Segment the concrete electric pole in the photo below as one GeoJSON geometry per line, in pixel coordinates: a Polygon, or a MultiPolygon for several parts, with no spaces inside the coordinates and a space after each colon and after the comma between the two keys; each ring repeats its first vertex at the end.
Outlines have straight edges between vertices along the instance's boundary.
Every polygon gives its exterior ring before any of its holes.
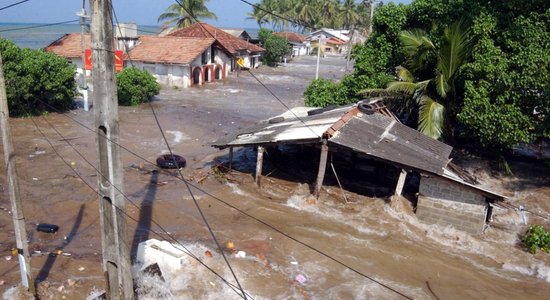
{"type": "Polygon", "coordinates": [[[112,9],[111,0],[90,0],[91,19],[92,77],[94,88],[92,95],[94,103],[95,119],[96,128],[98,133],[97,137],[99,168],[98,181],[100,222],[102,234],[103,265],[107,281],[107,289],[108,299],[134,299],[134,294],[130,260],[130,252],[126,241],[127,235],[125,205],[123,194],[123,182],[122,165],[119,145],[119,127],[117,94],[115,82],[115,69],[112,9]]]}
{"type": "Polygon", "coordinates": [[[82,0],[82,8],[81,12],[76,14],[80,17],[81,35],[81,40],[82,70],[80,87],[83,98],[83,102],[84,110],[88,111],[89,107],[88,102],[88,90],[86,79],[86,70],[85,65],[86,59],[85,55],[86,45],[86,32],[85,28],[86,24],[86,13],[85,6],[86,0],[82,0]]]}
{"type": "Polygon", "coordinates": [[[6,88],[4,78],[2,58],[0,52],[0,130],[2,134],[3,147],[8,184],[8,190],[10,199],[16,239],[16,244],[21,275],[21,284],[31,293],[36,297],[36,293],[30,263],[30,257],[28,247],[27,236],[23,211],[19,190],[18,177],[15,162],[15,157],[10,130],[9,121],[9,111],[6,92],[6,88]]]}

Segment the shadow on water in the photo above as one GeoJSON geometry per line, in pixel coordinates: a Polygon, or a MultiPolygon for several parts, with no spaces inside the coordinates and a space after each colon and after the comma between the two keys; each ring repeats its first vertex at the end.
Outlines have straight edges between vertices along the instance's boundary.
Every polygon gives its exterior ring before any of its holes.
{"type": "Polygon", "coordinates": [[[149,239],[149,233],[151,228],[152,220],[152,213],[153,211],[152,206],[155,199],[156,194],[157,190],[157,184],[159,173],[157,170],[153,170],[151,174],[151,178],[148,184],[146,193],[140,206],[140,213],[137,226],[133,237],[132,244],[131,254],[134,259],[136,257],[138,244],[143,241],[149,239]]]}
{"type": "MultiPolygon", "coordinates": [[[[67,237],[60,246],[55,249],[58,250],[63,250],[72,240],[77,233],[79,229],[82,222],[83,217],[85,208],[85,204],[81,204],[78,214],[71,230],[67,237]]],[[[56,260],[58,255],[53,253],[50,253],[46,261],[39,272],[35,280],[35,284],[43,281],[47,279],[52,268],[56,260]]]]}
{"type": "MultiPolygon", "coordinates": [[[[391,195],[396,184],[400,169],[386,163],[374,160],[345,149],[330,149],[328,156],[323,185],[338,187],[338,179],[344,189],[359,194],[371,197],[383,197],[391,195]]],[[[264,155],[262,175],[292,182],[308,183],[312,192],[315,184],[319,166],[320,154],[320,147],[308,145],[279,145],[266,148],[264,155]]],[[[232,169],[244,173],[255,175],[256,167],[257,151],[255,147],[244,147],[234,151],[232,169]]],[[[217,161],[227,166],[229,162],[229,155],[217,157],[217,161]]]]}

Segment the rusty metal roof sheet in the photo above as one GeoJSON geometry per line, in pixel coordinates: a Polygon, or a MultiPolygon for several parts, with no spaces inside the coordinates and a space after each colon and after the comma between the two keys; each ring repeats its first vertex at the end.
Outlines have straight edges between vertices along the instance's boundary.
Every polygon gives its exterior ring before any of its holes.
{"type": "Polygon", "coordinates": [[[213,143],[212,146],[220,148],[235,146],[257,145],[275,143],[306,142],[317,142],[323,137],[328,138],[330,143],[364,153],[373,157],[398,164],[412,169],[426,171],[442,175],[445,167],[448,163],[452,147],[431,138],[417,131],[402,124],[392,116],[385,115],[383,111],[371,114],[365,114],[361,112],[353,105],[349,105],[330,109],[296,108],[283,114],[261,122],[251,127],[226,136],[213,143]]]}
{"type": "Polygon", "coordinates": [[[417,131],[402,124],[394,119],[378,113],[369,115],[365,114],[360,114],[356,117],[351,119],[334,134],[329,140],[329,142],[352,149],[383,160],[393,162],[405,167],[409,167],[418,170],[422,170],[437,174],[443,174],[445,167],[449,161],[449,157],[452,147],[431,138],[417,131]]]}

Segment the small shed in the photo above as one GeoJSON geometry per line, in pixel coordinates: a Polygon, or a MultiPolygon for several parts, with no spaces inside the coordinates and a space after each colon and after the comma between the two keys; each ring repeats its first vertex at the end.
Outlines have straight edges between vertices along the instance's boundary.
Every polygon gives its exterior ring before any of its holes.
{"type": "Polygon", "coordinates": [[[253,146],[258,148],[256,183],[260,184],[264,147],[282,144],[309,144],[318,145],[320,149],[319,166],[314,193],[318,198],[324,178],[329,150],[346,149],[396,167],[402,170],[396,185],[395,194],[401,194],[407,175],[412,172],[421,174],[416,212],[419,219],[425,222],[451,226],[472,233],[481,233],[490,217],[490,202],[504,200],[503,196],[482,188],[474,184],[451,164],[449,156],[453,148],[404,125],[378,99],[364,100],[354,105],[322,108],[309,108],[299,107],[258,123],[252,127],[224,136],[211,145],[219,149],[230,148],[230,159],[232,159],[233,147],[253,146]]]}

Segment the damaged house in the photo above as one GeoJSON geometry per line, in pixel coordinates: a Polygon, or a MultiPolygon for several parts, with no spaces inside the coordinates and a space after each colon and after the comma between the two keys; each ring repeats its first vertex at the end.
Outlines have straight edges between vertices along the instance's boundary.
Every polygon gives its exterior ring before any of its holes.
{"type": "MultiPolygon", "coordinates": [[[[449,158],[452,147],[429,137],[404,125],[377,98],[370,101],[364,100],[357,104],[338,107],[316,108],[298,107],[248,128],[225,136],[214,142],[211,146],[221,149],[229,148],[231,161],[234,147],[257,147],[256,183],[261,179],[264,148],[290,144],[315,146],[319,151],[319,168],[313,193],[318,197],[324,180],[328,157],[343,156],[351,157],[351,169],[355,168],[359,159],[365,157],[377,163],[395,167],[399,175],[395,184],[395,194],[401,194],[408,174],[416,174],[417,196],[416,215],[423,222],[446,226],[451,225],[457,229],[476,234],[482,232],[491,216],[491,202],[504,200],[503,196],[482,188],[475,184],[469,177],[453,164],[449,158]]],[[[360,176],[356,181],[364,180],[360,176]]]]}

